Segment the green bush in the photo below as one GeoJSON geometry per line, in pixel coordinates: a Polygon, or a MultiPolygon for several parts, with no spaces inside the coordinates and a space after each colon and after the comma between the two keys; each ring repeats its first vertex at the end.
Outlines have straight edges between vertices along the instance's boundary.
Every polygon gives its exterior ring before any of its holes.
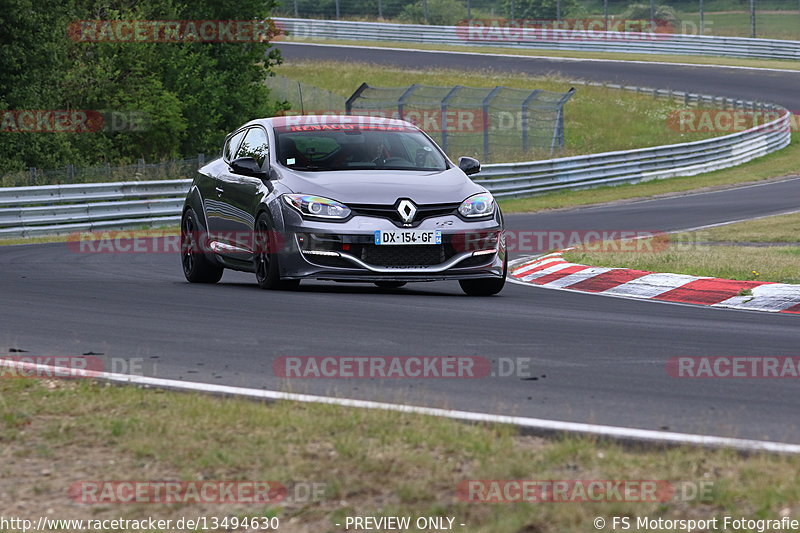
{"type": "MultiPolygon", "coordinates": [[[[650,20],[651,16],[650,5],[637,3],[638,4],[630,4],[620,17],[630,20],[650,20]]],[[[679,25],[681,21],[673,7],[665,5],[657,5],[655,8],[655,20],[659,21],[663,21],[670,24],[675,27],[679,25]]]]}
{"type": "MultiPolygon", "coordinates": [[[[454,25],[467,18],[467,10],[463,3],[456,0],[428,0],[428,18],[427,23],[434,25],[454,25]]],[[[426,24],[424,0],[420,0],[415,3],[406,5],[400,14],[400,19],[406,22],[421,24],[426,24]]]]}
{"type": "MultiPolygon", "coordinates": [[[[558,0],[504,0],[504,4],[506,15],[511,18],[520,19],[556,19],[558,14],[558,0]]],[[[562,18],[573,15],[579,9],[578,0],[561,0],[560,13],[562,18]]]]}

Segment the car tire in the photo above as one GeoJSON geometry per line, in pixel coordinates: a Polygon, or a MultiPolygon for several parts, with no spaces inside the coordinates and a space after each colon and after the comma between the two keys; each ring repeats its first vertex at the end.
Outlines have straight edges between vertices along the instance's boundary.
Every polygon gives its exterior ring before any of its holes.
{"type": "Polygon", "coordinates": [[[385,289],[396,289],[405,286],[407,282],[396,281],[392,281],[386,280],[388,281],[377,281],[373,283],[378,287],[385,289]]]}
{"type": "Polygon", "coordinates": [[[196,213],[189,207],[182,217],[180,237],[181,247],[181,260],[185,277],[190,283],[217,283],[223,275],[224,268],[213,263],[204,253],[205,246],[198,245],[198,240],[205,242],[206,234],[200,225],[196,213]]]}
{"type": "Polygon", "coordinates": [[[463,291],[470,296],[491,296],[499,293],[504,287],[507,275],[508,265],[508,260],[506,256],[503,266],[503,275],[499,278],[494,277],[490,278],[483,278],[460,280],[459,283],[463,291]]]}
{"type": "Polygon", "coordinates": [[[280,278],[279,255],[276,249],[277,245],[270,219],[265,213],[261,213],[256,220],[255,231],[255,240],[254,267],[258,286],[265,290],[288,290],[295,289],[299,286],[300,280],[288,280],[280,278]]]}

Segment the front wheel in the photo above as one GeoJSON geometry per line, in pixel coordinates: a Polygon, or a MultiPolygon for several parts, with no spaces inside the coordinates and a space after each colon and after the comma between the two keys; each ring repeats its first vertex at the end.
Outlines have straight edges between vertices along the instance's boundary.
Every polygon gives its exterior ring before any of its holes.
{"type": "Polygon", "coordinates": [[[470,296],[489,296],[497,294],[503,289],[506,280],[508,267],[508,260],[507,257],[504,261],[502,278],[483,278],[460,280],[459,283],[463,291],[470,296]]]}
{"type": "Polygon", "coordinates": [[[269,220],[266,214],[262,213],[256,221],[255,234],[255,243],[254,268],[258,285],[261,289],[270,290],[281,290],[294,289],[299,286],[300,280],[285,280],[280,278],[278,258],[277,242],[269,220]]]}
{"type": "Polygon", "coordinates": [[[181,221],[181,258],[184,275],[189,282],[196,283],[216,283],[221,279],[224,269],[210,261],[206,256],[200,243],[204,242],[206,236],[199,223],[196,213],[190,207],[184,214],[181,221]]]}

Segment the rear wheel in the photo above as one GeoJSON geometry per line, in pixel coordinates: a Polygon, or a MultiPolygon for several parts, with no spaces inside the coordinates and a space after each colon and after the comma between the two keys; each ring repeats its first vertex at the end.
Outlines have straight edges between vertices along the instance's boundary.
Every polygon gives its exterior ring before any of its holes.
{"type": "Polygon", "coordinates": [[[300,280],[286,280],[280,278],[277,248],[277,244],[271,224],[266,214],[262,213],[256,221],[255,234],[255,245],[254,266],[257,282],[260,288],[267,290],[283,290],[294,289],[299,286],[300,280]]]}
{"type": "Polygon", "coordinates": [[[378,281],[373,283],[380,288],[390,289],[394,289],[399,288],[405,286],[408,282],[394,281],[385,281],[378,281]]]}
{"type": "Polygon", "coordinates": [[[190,208],[184,213],[181,223],[181,257],[184,274],[188,281],[194,283],[216,283],[221,279],[224,269],[208,260],[200,243],[207,237],[199,224],[196,213],[190,208]]]}
{"type": "Polygon", "coordinates": [[[483,278],[460,280],[459,283],[463,291],[470,296],[489,296],[497,294],[503,289],[506,280],[508,267],[508,260],[506,256],[504,261],[502,278],[483,278]]]}

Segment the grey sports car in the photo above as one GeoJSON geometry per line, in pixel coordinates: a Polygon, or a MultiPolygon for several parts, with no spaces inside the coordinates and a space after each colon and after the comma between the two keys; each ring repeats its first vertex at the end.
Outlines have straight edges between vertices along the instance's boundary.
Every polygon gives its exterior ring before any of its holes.
{"type": "Polygon", "coordinates": [[[456,166],[428,136],[412,124],[398,120],[359,116],[301,116],[267,118],[250,121],[226,137],[221,156],[200,169],[191,186],[184,205],[181,224],[182,266],[189,282],[212,283],[219,281],[225,268],[256,273],[257,284],[264,289],[293,289],[304,279],[373,283],[382,288],[397,288],[409,282],[457,280],[468,295],[494,295],[502,290],[508,272],[502,213],[489,192],[467,176],[481,171],[479,161],[464,156],[456,166]]]}

